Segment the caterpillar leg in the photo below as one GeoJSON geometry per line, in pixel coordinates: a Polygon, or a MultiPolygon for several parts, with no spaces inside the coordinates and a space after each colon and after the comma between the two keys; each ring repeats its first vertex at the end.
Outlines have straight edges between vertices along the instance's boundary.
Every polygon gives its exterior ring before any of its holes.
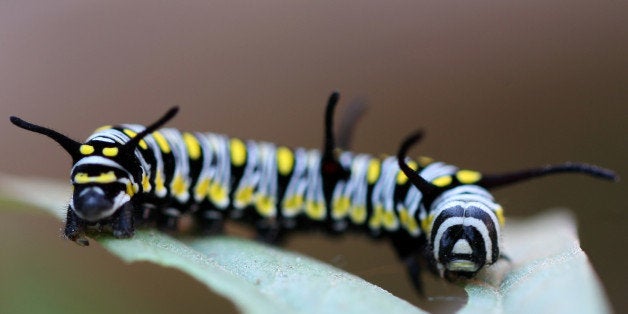
{"type": "Polygon", "coordinates": [[[403,261],[406,268],[412,284],[418,293],[421,297],[425,297],[425,294],[421,277],[421,269],[419,261],[417,256],[410,256],[403,260],[403,261]]]}
{"type": "Polygon", "coordinates": [[[181,215],[180,211],[178,209],[171,207],[164,207],[160,212],[157,218],[157,228],[162,231],[168,233],[175,233],[178,229],[178,222],[181,215]]]}
{"type": "Polygon", "coordinates": [[[113,218],[112,224],[114,237],[119,238],[129,238],[133,236],[134,232],[134,207],[131,202],[127,202],[120,208],[113,218]]]}
{"type": "Polygon", "coordinates": [[[265,243],[276,245],[280,244],[284,239],[285,231],[286,231],[276,219],[263,219],[256,223],[256,228],[257,234],[256,239],[265,243]]]}
{"type": "Polygon", "coordinates": [[[85,237],[85,222],[76,215],[68,206],[66,220],[66,224],[64,230],[64,235],[70,240],[82,246],[89,246],[89,241],[85,237]]]}
{"type": "Polygon", "coordinates": [[[224,218],[222,213],[214,210],[200,210],[195,213],[196,219],[197,228],[199,233],[206,236],[210,236],[220,234],[222,234],[224,230],[224,218]]]}
{"type": "Polygon", "coordinates": [[[414,287],[423,298],[425,295],[421,278],[420,254],[424,248],[424,238],[414,238],[405,234],[400,235],[398,234],[391,237],[393,246],[399,258],[404,264],[406,267],[407,272],[414,287]]]}
{"type": "Polygon", "coordinates": [[[500,255],[498,259],[499,260],[503,260],[509,263],[512,263],[512,259],[507,255],[503,253],[500,253],[500,255]]]}

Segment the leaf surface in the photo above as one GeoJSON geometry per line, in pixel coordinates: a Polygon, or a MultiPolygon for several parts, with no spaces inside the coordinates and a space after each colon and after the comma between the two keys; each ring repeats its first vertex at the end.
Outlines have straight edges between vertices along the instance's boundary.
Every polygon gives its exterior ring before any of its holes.
{"type": "MultiPolygon", "coordinates": [[[[108,250],[127,262],[148,261],[167,267],[173,267],[185,272],[217,293],[229,299],[243,312],[252,313],[422,313],[423,311],[358,277],[311,258],[248,240],[224,236],[205,238],[189,238],[177,239],[153,230],[139,230],[132,239],[119,240],[107,235],[98,235],[94,238],[108,250]]],[[[460,313],[535,313],[539,312],[566,313],[605,313],[611,311],[602,287],[586,255],[580,248],[574,218],[567,211],[552,211],[521,221],[509,221],[504,231],[502,251],[510,260],[502,260],[481,272],[464,287],[470,298],[460,313]]],[[[0,175],[0,200],[4,207],[19,205],[36,206],[63,220],[70,191],[62,182],[0,175]]]]}

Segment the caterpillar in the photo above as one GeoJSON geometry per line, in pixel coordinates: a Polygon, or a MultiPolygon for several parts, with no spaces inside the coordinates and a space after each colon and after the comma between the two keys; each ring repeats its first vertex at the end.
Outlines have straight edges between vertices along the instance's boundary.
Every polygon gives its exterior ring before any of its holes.
{"type": "Polygon", "coordinates": [[[246,141],[213,133],[192,133],[161,127],[178,113],[176,106],[149,126],[126,124],[98,128],[83,144],[51,129],[30,123],[13,116],[9,120],[18,127],[47,136],[57,142],[72,157],[71,182],[74,191],[68,206],[64,235],[83,247],[89,244],[85,236],[87,229],[109,230],[117,238],[132,238],[136,225],[155,224],[161,229],[175,232],[181,215],[192,215],[200,231],[206,234],[220,233],[226,218],[239,219],[254,225],[260,238],[268,242],[277,242],[289,231],[317,227],[335,234],[350,230],[365,232],[374,237],[390,239],[398,256],[405,264],[411,280],[417,290],[422,293],[421,272],[423,267],[450,281],[472,277],[481,269],[505,257],[500,251],[500,234],[504,221],[503,210],[488,190],[505,185],[551,174],[573,172],[608,180],[619,180],[614,171],[583,163],[565,163],[500,174],[484,174],[422,157],[413,160],[405,156],[407,152],[423,135],[422,131],[415,132],[403,141],[396,155],[380,157],[337,149],[332,117],[340,95],[335,91],[329,98],[325,114],[325,133],[323,150],[291,148],[260,141],[246,141]]]}

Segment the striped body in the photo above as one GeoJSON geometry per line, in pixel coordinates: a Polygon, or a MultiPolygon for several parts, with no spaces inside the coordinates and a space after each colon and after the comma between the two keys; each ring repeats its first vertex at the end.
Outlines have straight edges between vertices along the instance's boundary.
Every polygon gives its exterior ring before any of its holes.
{"type": "MultiPolygon", "coordinates": [[[[347,179],[336,182],[332,195],[324,195],[319,151],[300,148],[293,150],[267,142],[245,141],[211,133],[189,133],[167,128],[146,136],[135,151],[141,167],[141,180],[134,179],[135,191],[145,201],[150,201],[144,207],[152,208],[158,203],[162,214],[175,217],[192,210],[201,212],[208,218],[225,216],[242,217],[248,209],[261,218],[276,219],[285,227],[293,228],[301,216],[312,222],[331,223],[335,231],[342,231],[350,226],[366,226],[374,236],[383,233],[405,232],[417,238],[430,227],[427,222],[435,220],[430,209],[422,205],[420,191],[409,183],[406,176],[400,170],[395,157],[391,156],[380,159],[369,155],[344,152],[339,155],[340,164],[351,174],[347,179]],[[332,204],[327,204],[326,199],[330,199],[332,204]]],[[[411,162],[414,168],[418,167],[420,175],[436,184],[446,185],[455,182],[471,183],[479,177],[474,173],[423,157],[419,163],[411,162]]],[[[137,125],[123,125],[118,127],[101,129],[89,137],[85,146],[122,145],[144,127],[137,125]]],[[[490,195],[479,187],[473,197],[492,201],[490,195]]],[[[502,216],[500,207],[487,208],[493,217],[502,216]]],[[[93,153],[85,157],[97,164],[108,158],[94,159],[93,153]]],[[[73,177],[85,175],[73,172],[73,177]]],[[[108,165],[116,159],[108,159],[108,165]]],[[[80,160],[77,165],[84,165],[80,160]]]]}
{"type": "Polygon", "coordinates": [[[221,230],[225,218],[237,218],[256,226],[260,238],[270,242],[277,241],[285,231],[315,226],[336,234],[350,229],[368,232],[372,236],[390,239],[400,259],[404,261],[413,284],[421,292],[420,266],[426,264],[431,271],[451,281],[474,276],[482,267],[495,263],[500,257],[500,230],[504,223],[503,211],[487,190],[493,188],[554,173],[577,172],[608,180],[619,180],[615,172],[592,165],[579,163],[566,163],[521,170],[509,173],[488,175],[420,157],[415,162],[405,157],[408,149],[422,137],[422,132],[416,132],[403,142],[396,156],[381,157],[336,150],[332,118],[339,94],[333,92],[328,101],[325,123],[324,150],[292,149],[266,142],[247,141],[211,133],[189,133],[170,128],[158,129],[177,114],[179,108],[173,107],[162,117],[146,127],[132,124],[100,127],[82,144],[56,131],[11,116],[11,122],[24,129],[45,135],[60,144],[72,157],[71,181],[74,189],[68,208],[64,235],[80,245],[88,245],[85,235],[89,226],[110,226],[115,238],[133,237],[136,222],[154,222],[162,229],[176,231],[178,218],[187,213],[195,217],[200,230],[210,234],[221,230]]]}

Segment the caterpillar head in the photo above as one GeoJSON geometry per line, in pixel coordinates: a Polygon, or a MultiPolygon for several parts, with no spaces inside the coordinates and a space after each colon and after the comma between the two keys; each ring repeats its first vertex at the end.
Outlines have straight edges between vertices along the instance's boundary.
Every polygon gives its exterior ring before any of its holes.
{"type": "MultiPolygon", "coordinates": [[[[132,174],[142,173],[135,164],[129,162],[129,156],[122,156],[118,158],[106,157],[93,152],[76,161],[71,172],[71,180],[74,192],[69,207],[83,220],[95,222],[109,217],[130,200],[133,195],[139,191],[139,186],[136,179],[137,175],[132,174]]],[[[93,149],[96,143],[90,141],[91,145],[85,144],[81,147],[88,147],[93,149]]],[[[118,149],[115,147],[105,147],[104,151],[118,149]]]]}
{"type": "Polygon", "coordinates": [[[140,140],[160,127],[175,116],[178,111],[178,107],[174,107],[158,120],[133,137],[122,143],[109,143],[101,142],[96,139],[91,140],[86,143],[80,143],[54,130],[30,123],[13,116],[10,119],[12,123],[21,128],[44,135],[54,140],[59,144],[69,153],[73,160],[73,166],[71,172],[71,181],[73,185],[73,195],[69,206],[79,218],[90,222],[94,222],[111,217],[121,206],[130,201],[134,194],[140,190],[137,182],[141,180],[141,170],[135,154],[136,147],[140,140]]]}
{"type": "Polygon", "coordinates": [[[462,277],[467,278],[471,277],[483,267],[497,261],[500,256],[500,229],[503,222],[502,209],[493,199],[488,189],[554,173],[573,172],[581,173],[608,180],[616,180],[620,179],[613,171],[588,164],[578,163],[566,163],[523,170],[510,173],[493,175],[481,175],[477,172],[461,171],[456,174],[473,174],[470,178],[463,176],[450,179],[451,184],[437,186],[426,180],[406,164],[405,157],[408,149],[422,137],[423,133],[419,131],[408,137],[400,147],[397,157],[400,168],[413,184],[422,194],[422,202],[428,212],[426,233],[428,238],[432,264],[440,276],[452,281],[462,277]]]}

